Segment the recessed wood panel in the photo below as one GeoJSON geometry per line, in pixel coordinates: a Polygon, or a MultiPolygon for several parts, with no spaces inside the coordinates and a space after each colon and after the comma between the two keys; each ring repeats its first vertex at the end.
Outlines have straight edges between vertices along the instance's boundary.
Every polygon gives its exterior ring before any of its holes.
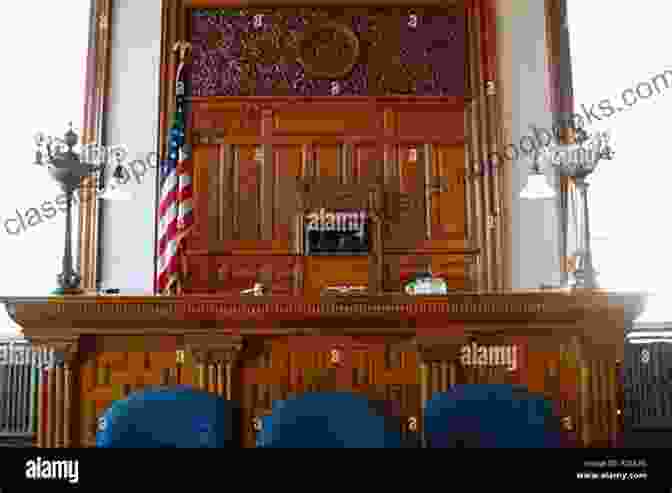
{"type": "Polygon", "coordinates": [[[191,233],[188,238],[189,247],[194,248],[207,248],[208,244],[208,235],[212,226],[209,217],[210,203],[210,195],[211,191],[210,182],[211,167],[219,165],[220,154],[219,153],[219,146],[203,145],[193,147],[192,155],[193,177],[193,210],[194,224],[191,233]]]}
{"type": "Polygon", "coordinates": [[[274,231],[273,235],[274,239],[286,242],[286,249],[297,249],[297,243],[296,216],[299,210],[298,181],[301,175],[302,153],[301,146],[277,146],[273,146],[274,154],[274,175],[275,189],[273,205],[274,210],[273,223],[274,231]]]}
{"type": "Polygon", "coordinates": [[[247,111],[241,107],[224,110],[216,108],[210,108],[206,105],[194,105],[194,109],[192,115],[192,128],[196,129],[202,132],[215,131],[228,136],[249,136],[260,135],[261,129],[261,122],[259,114],[247,111]]]}
{"type": "Polygon", "coordinates": [[[460,143],[464,141],[464,113],[461,111],[446,111],[446,109],[438,105],[406,110],[399,110],[397,113],[397,127],[396,131],[397,135],[411,138],[416,137],[420,139],[429,136],[440,137],[447,143],[460,143]]]}
{"type": "Polygon", "coordinates": [[[321,106],[315,104],[297,109],[279,109],[276,113],[274,119],[274,135],[372,135],[379,124],[372,113],[358,105],[346,110],[335,105],[329,105],[321,106]]]}
{"type": "Polygon", "coordinates": [[[270,289],[272,294],[283,295],[296,294],[296,280],[302,276],[303,258],[279,255],[241,255],[221,256],[193,255],[188,258],[188,267],[191,274],[187,287],[189,292],[215,292],[227,294],[237,294],[242,290],[251,288],[255,282],[261,282],[270,289]]]}
{"type": "Polygon", "coordinates": [[[368,255],[360,257],[306,257],[305,263],[306,267],[305,289],[307,293],[319,293],[322,289],[328,285],[346,284],[350,285],[355,284],[368,285],[369,261],[368,255]]]}
{"type": "MultiPolygon", "coordinates": [[[[159,351],[142,351],[141,348],[131,349],[138,344],[126,341],[126,351],[102,351],[87,355],[88,359],[80,367],[80,429],[81,445],[87,447],[95,447],[95,436],[97,429],[97,421],[113,402],[124,398],[131,392],[136,391],[148,386],[163,385],[177,385],[177,363],[175,350],[159,351]]],[[[147,339],[147,347],[154,348],[165,343],[149,336],[141,336],[147,339]]],[[[112,347],[124,346],[124,337],[118,337],[112,347]]]]}
{"type": "Polygon", "coordinates": [[[355,159],[354,160],[354,168],[355,182],[362,184],[371,184],[377,181],[378,176],[382,176],[383,171],[382,169],[384,156],[382,147],[378,147],[373,145],[356,145],[354,148],[355,159]]]}
{"type": "Polygon", "coordinates": [[[237,226],[239,234],[236,239],[245,240],[261,240],[260,233],[260,221],[261,217],[260,204],[260,194],[261,170],[257,158],[257,146],[246,145],[237,147],[238,183],[238,190],[237,199],[238,207],[237,226]]]}
{"type": "Polygon", "coordinates": [[[327,177],[338,180],[342,173],[339,168],[340,162],[339,154],[341,147],[340,145],[334,145],[322,144],[316,147],[319,173],[319,177],[327,177]]]}
{"type": "Polygon", "coordinates": [[[453,238],[464,238],[466,233],[465,172],[465,151],[462,145],[447,146],[438,145],[435,152],[434,161],[435,170],[434,183],[439,186],[439,190],[432,193],[432,239],[453,238]]]}

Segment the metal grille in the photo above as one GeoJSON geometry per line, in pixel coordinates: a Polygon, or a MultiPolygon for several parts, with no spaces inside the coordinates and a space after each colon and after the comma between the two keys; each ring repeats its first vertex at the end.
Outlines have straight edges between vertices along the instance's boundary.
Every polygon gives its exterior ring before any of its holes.
{"type": "Polygon", "coordinates": [[[18,338],[0,340],[0,436],[4,441],[11,439],[31,438],[36,434],[38,393],[41,389],[41,371],[53,358],[52,353],[48,350],[32,348],[28,341],[18,338]]]}
{"type": "Polygon", "coordinates": [[[630,342],[626,342],[625,349],[625,359],[623,367],[623,385],[625,406],[624,413],[624,424],[626,429],[667,428],[672,429],[672,344],[665,342],[651,341],[637,344],[630,342]]]}

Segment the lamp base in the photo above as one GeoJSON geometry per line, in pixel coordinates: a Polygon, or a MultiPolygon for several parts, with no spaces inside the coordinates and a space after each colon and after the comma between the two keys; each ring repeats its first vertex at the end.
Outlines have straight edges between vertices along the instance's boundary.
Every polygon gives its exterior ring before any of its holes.
{"type": "Polygon", "coordinates": [[[586,277],[582,270],[577,270],[574,275],[575,279],[575,282],[572,286],[573,289],[601,289],[595,277],[591,276],[586,277]]]}
{"type": "Polygon", "coordinates": [[[86,291],[80,288],[63,288],[59,287],[51,291],[50,295],[55,296],[81,295],[86,291]]]}

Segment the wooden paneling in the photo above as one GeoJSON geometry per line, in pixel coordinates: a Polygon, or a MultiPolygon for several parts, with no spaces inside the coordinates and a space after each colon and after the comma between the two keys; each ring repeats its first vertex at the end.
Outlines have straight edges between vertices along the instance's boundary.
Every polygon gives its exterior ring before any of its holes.
{"type": "Polygon", "coordinates": [[[461,111],[449,111],[444,107],[437,105],[428,105],[425,107],[414,107],[402,110],[398,110],[396,120],[398,124],[396,131],[397,135],[421,139],[429,135],[438,136],[447,141],[456,143],[463,142],[465,133],[464,130],[464,113],[461,111]]]}
{"type": "Polygon", "coordinates": [[[175,385],[179,383],[176,378],[176,352],[177,342],[175,337],[160,337],[143,336],[122,338],[98,338],[95,351],[89,355],[79,368],[80,378],[80,401],[81,408],[80,435],[83,446],[94,446],[97,427],[97,420],[115,400],[122,399],[132,392],[150,385],[175,385]]]}
{"type": "Polygon", "coordinates": [[[238,108],[232,108],[227,110],[218,108],[217,110],[209,111],[195,111],[193,114],[192,126],[202,131],[216,130],[230,136],[257,136],[261,134],[261,121],[258,115],[243,112],[238,108]]]}
{"type": "Polygon", "coordinates": [[[273,237],[287,244],[290,249],[296,250],[297,235],[299,232],[296,228],[296,215],[299,207],[297,179],[301,177],[302,159],[302,151],[300,146],[281,146],[277,145],[273,147],[274,153],[274,179],[276,184],[273,207],[276,212],[273,223],[274,228],[273,237]]]}
{"type": "Polygon", "coordinates": [[[434,169],[434,183],[440,189],[432,188],[432,239],[459,238],[466,238],[466,229],[465,174],[464,162],[465,156],[464,146],[448,146],[440,145],[435,148],[433,163],[434,169]]]}
{"type": "Polygon", "coordinates": [[[187,289],[192,292],[213,292],[235,294],[244,289],[250,289],[255,282],[261,282],[271,288],[273,294],[296,294],[295,278],[302,275],[303,258],[299,257],[286,255],[244,255],[225,256],[193,255],[188,257],[188,268],[191,274],[187,289]]]}
{"type": "Polygon", "coordinates": [[[383,154],[380,148],[370,144],[363,144],[354,146],[355,159],[354,160],[354,171],[356,183],[365,184],[372,184],[378,181],[378,177],[382,176],[383,154]]]}
{"type": "MultiPolygon", "coordinates": [[[[432,249],[447,240],[466,241],[464,159],[463,133],[450,130],[452,123],[462,119],[462,108],[454,102],[396,101],[373,104],[374,100],[347,100],[340,104],[326,101],[308,102],[283,100],[279,98],[256,98],[253,105],[243,98],[228,101],[200,98],[194,104],[194,131],[202,135],[215,131],[220,135],[209,144],[196,144],[194,153],[196,226],[188,244],[189,254],[236,255],[247,249],[258,251],[272,249],[300,255],[303,249],[301,211],[305,208],[365,208],[369,198],[354,205],[334,197],[356,193],[347,186],[385,184],[384,200],[376,206],[386,208],[381,239],[372,241],[373,248],[404,251],[410,254],[415,250],[432,249]],[[237,141],[234,134],[240,123],[252,138],[244,144],[237,141]],[[303,142],[265,144],[263,138],[277,139],[282,134],[303,142]],[[416,139],[400,143],[376,141],[376,132],[382,137],[416,139]],[[446,143],[429,143],[440,131],[448,132],[442,138],[446,143]],[[337,138],[329,143],[314,139],[320,134],[337,138]],[[258,135],[247,127],[259,122],[258,135]],[[366,142],[356,142],[363,135],[374,136],[366,142]],[[310,183],[310,192],[304,194],[305,184],[310,183]],[[320,205],[314,201],[318,188],[320,205]]],[[[196,270],[191,272],[193,289],[203,290],[206,283],[211,282],[229,291],[258,279],[261,270],[275,270],[242,259],[237,275],[217,273],[221,266],[201,260],[187,262],[196,270]]],[[[342,259],[334,262],[316,259],[312,265],[324,264],[322,275],[308,267],[306,287],[317,291],[326,283],[369,283],[355,269],[363,260],[344,263],[342,259]],[[332,275],[327,265],[340,265],[332,275]]],[[[379,274],[378,260],[370,264],[378,279],[382,276],[385,289],[399,290],[400,275],[399,258],[382,259],[387,267],[379,274]]],[[[456,265],[440,266],[443,260],[431,261],[436,252],[427,252],[428,263],[450,277],[454,288],[463,288],[471,272],[456,265]]]]}
{"type": "Polygon", "coordinates": [[[318,257],[306,257],[305,262],[306,267],[304,287],[306,294],[318,294],[322,289],[328,285],[346,284],[351,285],[368,285],[369,263],[369,259],[367,256],[345,257],[318,257]]]}
{"type": "MultiPolygon", "coordinates": [[[[220,175],[219,171],[222,166],[220,160],[221,156],[219,150],[216,146],[198,146],[193,149],[192,161],[193,165],[193,204],[194,224],[188,240],[189,248],[208,248],[209,234],[217,238],[220,232],[219,226],[220,222],[215,212],[210,219],[209,213],[212,208],[218,208],[219,201],[230,195],[223,193],[212,200],[210,192],[211,186],[217,186],[217,181],[210,185],[211,181],[219,179],[220,175]]],[[[227,185],[225,183],[221,183],[222,188],[227,185]]]]}
{"type": "Polygon", "coordinates": [[[259,164],[255,159],[256,147],[249,145],[237,147],[237,161],[239,172],[239,189],[238,193],[234,198],[238,203],[239,237],[234,239],[247,240],[261,240],[260,233],[260,219],[261,215],[260,204],[260,194],[261,170],[259,164]]]}
{"type": "Polygon", "coordinates": [[[371,113],[365,109],[363,111],[362,105],[352,105],[350,109],[345,104],[333,104],[327,105],[312,104],[308,107],[283,108],[277,111],[274,120],[274,135],[374,135],[377,122],[371,118],[371,113]]]}
{"type": "Polygon", "coordinates": [[[220,251],[238,243],[238,249],[262,249],[271,242],[275,242],[273,247],[288,250],[293,247],[295,217],[298,204],[297,197],[297,181],[301,168],[301,152],[299,146],[269,146],[261,153],[255,145],[235,146],[225,144],[196,146],[193,154],[194,168],[194,194],[195,222],[194,231],[188,240],[188,250],[220,251]],[[262,236],[262,226],[269,231],[262,236]]]}
{"type": "Polygon", "coordinates": [[[330,145],[326,144],[324,145],[320,145],[317,149],[318,177],[327,177],[335,179],[339,182],[342,175],[342,171],[339,166],[341,157],[339,155],[340,149],[340,145],[330,145]]]}

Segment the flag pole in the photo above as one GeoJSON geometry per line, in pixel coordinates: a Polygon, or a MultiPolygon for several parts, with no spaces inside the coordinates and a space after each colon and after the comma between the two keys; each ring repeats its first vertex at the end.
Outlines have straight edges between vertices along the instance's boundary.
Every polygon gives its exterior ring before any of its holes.
{"type": "MultiPolygon", "coordinates": [[[[159,219],[158,215],[162,183],[162,171],[163,159],[158,163],[157,172],[155,210],[155,234],[154,257],[154,270],[153,289],[155,295],[161,295],[165,293],[159,291],[159,284],[158,282],[160,273],[158,268],[159,262],[159,219]]],[[[173,85],[173,91],[176,91],[176,84],[184,63],[191,48],[191,43],[184,41],[176,41],[172,48],[172,53],[178,55],[178,62],[175,71],[175,77],[173,85]]],[[[168,131],[172,130],[172,124],[168,119],[168,131]]],[[[160,149],[159,156],[163,155],[166,149],[160,149]]],[[[175,92],[172,99],[175,100],[176,94],[175,92]]],[[[174,111],[174,109],[170,113],[171,115],[174,111]]]]}

